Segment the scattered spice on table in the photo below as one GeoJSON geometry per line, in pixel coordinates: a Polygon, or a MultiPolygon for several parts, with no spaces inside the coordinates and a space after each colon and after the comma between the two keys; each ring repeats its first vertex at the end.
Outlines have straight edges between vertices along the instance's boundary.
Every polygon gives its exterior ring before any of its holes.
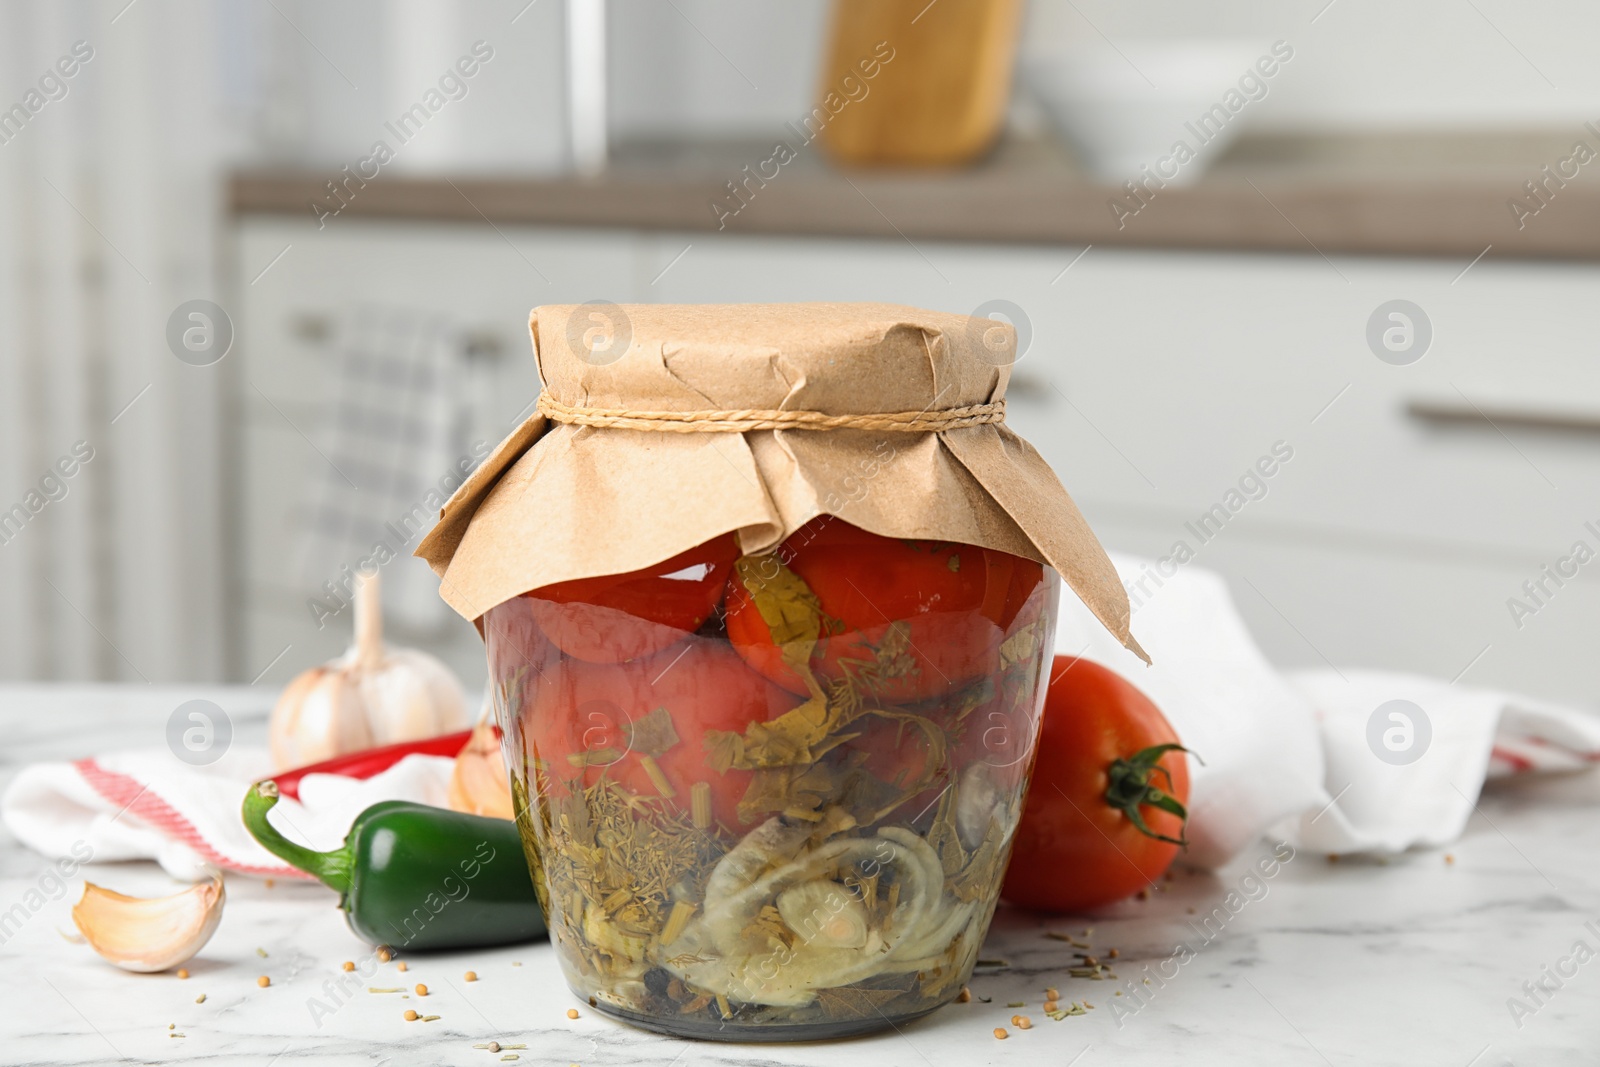
{"type": "Polygon", "coordinates": [[[1073,1001],[1066,1007],[1047,1012],[1048,1017],[1055,1021],[1060,1021],[1069,1016],[1083,1015],[1087,1013],[1086,1001],[1083,1005],[1073,1001]]]}
{"type": "Polygon", "coordinates": [[[407,1021],[416,1021],[419,1017],[417,1012],[412,1009],[407,1009],[403,1014],[403,1018],[407,1021]]]}
{"type": "Polygon", "coordinates": [[[258,986],[264,988],[270,986],[271,980],[269,976],[263,975],[258,977],[257,982],[258,986]]]}
{"type": "Polygon", "coordinates": [[[404,961],[400,961],[397,966],[398,971],[404,972],[408,970],[408,964],[404,961]]]}
{"type": "Polygon", "coordinates": [[[207,998],[207,994],[201,993],[195,1000],[195,1004],[200,1004],[205,1002],[207,998]]]}
{"type": "Polygon", "coordinates": [[[972,995],[968,987],[963,986],[957,998],[957,1003],[969,1003],[972,999],[972,995]]]}
{"type": "Polygon", "coordinates": [[[997,1039],[1004,1040],[1009,1036],[1007,1031],[1003,1028],[997,1027],[993,1031],[994,1037],[997,1039]]]}
{"type": "Polygon", "coordinates": [[[1446,853],[1443,858],[1446,865],[1452,865],[1455,863],[1455,859],[1454,855],[1450,853],[1446,853]]]}
{"type": "Polygon", "coordinates": [[[1011,1021],[1013,1026],[1021,1030],[1026,1030],[1031,1028],[1031,1021],[1027,1016],[1019,1015],[1013,1015],[1011,1021]]]}
{"type": "Polygon", "coordinates": [[[419,983],[415,986],[414,991],[417,996],[424,997],[429,995],[428,987],[424,984],[419,983]]]}
{"type": "Polygon", "coordinates": [[[1108,958],[1114,959],[1119,957],[1120,954],[1118,949],[1113,947],[1107,953],[1108,958]]]}
{"type": "Polygon", "coordinates": [[[380,962],[389,962],[392,958],[392,954],[390,950],[387,946],[380,946],[377,950],[376,954],[380,962]]]}
{"type": "Polygon", "coordinates": [[[1059,990],[1053,987],[1050,987],[1045,990],[1045,998],[1048,1000],[1059,1000],[1059,990]]]}
{"type": "Polygon", "coordinates": [[[177,972],[177,977],[180,979],[185,979],[189,978],[189,971],[185,968],[180,968],[177,972]]]}
{"type": "Polygon", "coordinates": [[[440,1020],[440,1015],[435,1014],[433,1015],[429,1015],[423,1016],[421,1021],[428,1022],[440,1020]]]}
{"type": "Polygon", "coordinates": [[[464,973],[464,981],[469,982],[477,982],[478,977],[475,971],[469,970],[464,973]]]}
{"type": "Polygon", "coordinates": [[[1048,1014],[1059,1009],[1059,1002],[1056,1000],[1046,1000],[1043,1005],[1043,1010],[1048,1014]]]}
{"type": "Polygon", "coordinates": [[[344,961],[341,965],[342,970],[346,972],[354,971],[355,965],[353,961],[344,961]]]}
{"type": "Polygon", "coordinates": [[[259,957],[264,958],[268,958],[268,954],[264,948],[257,947],[255,951],[259,957]]]}
{"type": "Polygon", "coordinates": [[[403,993],[403,988],[399,987],[367,987],[368,993],[381,994],[403,993]]]}
{"type": "Polygon", "coordinates": [[[579,1018],[579,1013],[577,1009],[573,1008],[569,1008],[566,1013],[567,1019],[575,1019],[579,1018]]]}

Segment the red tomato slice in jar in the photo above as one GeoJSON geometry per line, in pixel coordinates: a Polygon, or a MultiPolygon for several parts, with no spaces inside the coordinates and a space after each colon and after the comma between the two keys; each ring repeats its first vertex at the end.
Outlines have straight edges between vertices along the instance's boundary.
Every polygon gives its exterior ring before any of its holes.
{"type": "MultiPolygon", "coordinates": [[[[1012,633],[1014,623],[1026,613],[1027,617],[1022,619],[1024,624],[1033,621],[1034,613],[1043,600],[1029,601],[1044,583],[1044,567],[1039,562],[1022,557],[1006,557],[1014,561],[1010,583],[1000,621],[1001,628],[1008,634],[1012,633]]],[[[1003,555],[997,552],[990,555],[1003,555]]]]}
{"type": "Polygon", "coordinates": [[[807,681],[787,660],[758,604],[758,596],[770,594],[779,584],[765,581],[763,567],[780,561],[814,594],[821,632],[809,664],[822,686],[847,678],[859,685],[863,696],[895,704],[935,697],[993,671],[1015,577],[1017,557],[971,545],[890,538],[873,534],[830,516],[820,516],[787,539],[772,561],[753,561],[751,585],[737,575],[728,588],[727,632],[737,651],[755,670],[795,693],[808,693],[807,681]]]}
{"type": "Polygon", "coordinates": [[[797,704],[796,698],[750,670],[724,643],[693,637],[687,643],[651,657],[618,664],[601,664],[570,659],[547,671],[532,687],[523,715],[523,735],[530,756],[542,767],[541,784],[561,796],[610,778],[634,796],[670,799],[681,811],[693,813],[695,784],[706,783],[711,816],[734,831],[744,828],[736,809],[751,781],[751,772],[732,769],[722,774],[709,767],[705,738],[710,731],[742,732],[750,722],[773,719],[797,704]]]}
{"type": "Polygon", "coordinates": [[[702,625],[720,605],[738,549],[735,536],[731,532],[650,567],[622,574],[560,582],[523,594],[544,634],[567,655],[594,662],[617,663],[651,655],[677,643],[702,625]]]}
{"type": "Polygon", "coordinates": [[[829,754],[829,758],[845,767],[855,766],[881,783],[890,792],[901,796],[913,790],[919,791],[902,802],[890,820],[917,823],[930,814],[951,781],[949,738],[945,728],[936,721],[918,716],[892,718],[870,715],[853,722],[849,730],[856,735],[829,754]]]}

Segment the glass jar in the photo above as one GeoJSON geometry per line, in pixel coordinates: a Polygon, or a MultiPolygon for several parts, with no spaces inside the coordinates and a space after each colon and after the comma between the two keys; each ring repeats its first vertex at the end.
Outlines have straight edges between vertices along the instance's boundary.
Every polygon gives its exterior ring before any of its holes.
{"type": "Polygon", "coordinates": [[[640,571],[557,583],[509,599],[486,612],[484,633],[518,822],[557,953],[571,988],[602,1011],[647,1028],[686,1037],[750,1041],[841,1037],[893,1026],[953,1001],[970,975],[994,910],[1032,763],[1060,588],[1054,571],[1030,559],[968,544],[884,538],[821,515],[763,556],[742,556],[731,533],[640,571]]]}

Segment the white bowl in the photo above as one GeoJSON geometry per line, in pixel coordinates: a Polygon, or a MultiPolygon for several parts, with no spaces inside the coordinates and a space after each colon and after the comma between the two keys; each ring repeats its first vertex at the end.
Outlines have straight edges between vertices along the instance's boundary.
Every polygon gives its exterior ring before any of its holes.
{"type": "Polygon", "coordinates": [[[1143,180],[1147,166],[1154,172],[1158,161],[1171,156],[1175,142],[1182,141],[1194,151],[1194,159],[1182,164],[1169,163],[1162,169],[1178,171],[1175,176],[1161,175],[1166,184],[1189,185],[1216,159],[1262,105],[1282,71],[1267,79],[1254,67],[1258,58],[1269,55],[1269,48],[1256,41],[1228,39],[1122,40],[1115,47],[1097,38],[1025,58],[1023,76],[1092,175],[1112,184],[1143,180]],[[1245,101],[1237,110],[1228,109],[1223,98],[1232,89],[1245,101]],[[1249,93],[1241,89],[1239,81],[1247,75],[1255,78],[1249,93]],[[1216,105],[1224,109],[1203,126],[1200,121],[1216,105]]]}

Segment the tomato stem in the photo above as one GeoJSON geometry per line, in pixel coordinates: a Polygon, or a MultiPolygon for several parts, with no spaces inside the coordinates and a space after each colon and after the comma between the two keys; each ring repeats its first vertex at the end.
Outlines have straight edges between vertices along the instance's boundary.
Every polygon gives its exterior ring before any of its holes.
{"type": "Polygon", "coordinates": [[[1170,773],[1159,761],[1167,752],[1174,751],[1189,753],[1181,744],[1170,743],[1147,747],[1130,757],[1115,759],[1107,768],[1108,784],[1104,799],[1109,805],[1121,811],[1139,831],[1152,838],[1184,847],[1188,844],[1186,835],[1176,838],[1155,832],[1147,823],[1140,809],[1147,805],[1177,816],[1180,820],[1180,835],[1185,834],[1187,815],[1186,807],[1170,791],[1173,785],[1170,773]],[[1152,776],[1158,773],[1165,779],[1166,789],[1151,783],[1152,776]]]}

